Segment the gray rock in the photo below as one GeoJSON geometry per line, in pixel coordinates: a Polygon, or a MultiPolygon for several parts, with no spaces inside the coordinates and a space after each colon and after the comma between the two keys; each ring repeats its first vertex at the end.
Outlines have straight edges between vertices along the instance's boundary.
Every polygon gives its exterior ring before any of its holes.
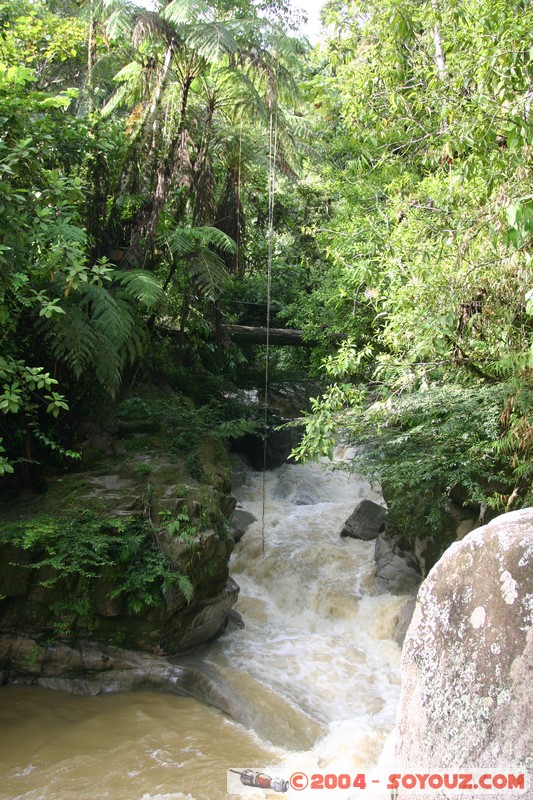
{"type": "MultiPolygon", "coordinates": [[[[531,508],[502,515],[450,547],[431,571],[421,587],[415,612],[403,649],[403,688],[398,712],[396,765],[398,773],[411,769],[476,768],[533,770],[533,729],[531,725],[533,652],[533,512],[531,508]]],[[[398,797],[411,797],[411,791],[398,797]]]]}
{"type": "Polygon", "coordinates": [[[315,499],[311,495],[311,494],[304,491],[301,491],[294,496],[293,501],[293,505],[298,506],[315,505],[316,503],[315,499]]]}
{"type": "Polygon", "coordinates": [[[415,563],[410,555],[401,551],[394,540],[385,533],[380,533],[376,540],[375,550],[376,572],[376,588],[381,591],[396,594],[410,594],[417,590],[421,581],[421,575],[415,563]]]}
{"type": "Polygon", "coordinates": [[[401,648],[402,647],[406,637],[407,632],[413,616],[416,604],[416,598],[411,597],[406,600],[399,613],[395,634],[395,640],[401,648]]]}
{"type": "Polygon", "coordinates": [[[367,499],[363,499],[357,506],[354,511],[346,521],[341,532],[341,537],[349,537],[368,541],[376,539],[378,535],[384,531],[387,512],[385,508],[367,499]]]}
{"type": "MultiPolygon", "coordinates": [[[[39,498],[39,506],[30,506],[21,500],[11,503],[9,510],[14,519],[24,519],[32,514],[71,515],[80,509],[89,509],[104,517],[146,517],[160,523],[160,512],[170,519],[186,509],[191,524],[199,528],[206,524],[202,514],[213,525],[195,536],[179,537],[161,527],[156,531],[157,545],[168,557],[175,571],[192,578],[194,594],[189,603],[177,585],[161,586],[161,603],[132,608],[124,591],[117,593],[117,574],[105,567],[91,578],[82,574],[62,575],[50,567],[28,568],[41,555],[7,545],[0,546],[0,634],[12,635],[13,630],[23,635],[49,638],[53,631],[72,629],[72,634],[104,643],[114,642],[133,649],[175,654],[186,651],[224,631],[230,609],[237,599],[238,587],[229,577],[228,561],[235,544],[223,529],[222,520],[232,514],[236,501],[227,492],[224,483],[213,472],[209,492],[186,476],[181,464],[145,441],[141,452],[128,448],[120,459],[106,459],[105,463],[49,480],[48,491],[39,498]],[[78,598],[89,604],[90,626],[78,622],[75,612],[66,611],[63,617],[56,609],[67,599],[73,602],[78,598]]],[[[207,445],[203,462],[213,470],[207,445]]],[[[6,669],[0,659],[0,670],[6,669]]]]}
{"type": "Polygon", "coordinates": [[[234,609],[231,609],[228,613],[227,618],[228,622],[227,627],[228,630],[239,630],[245,628],[245,623],[243,618],[241,614],[234,609]]]}
{"type": "Polygon", "coordinates": [[[230,533],[236,543],[239,542],[249,527],[257,519],[254,515],[242,509],[236,509],[233,514],[230,524],[230,533]]]}

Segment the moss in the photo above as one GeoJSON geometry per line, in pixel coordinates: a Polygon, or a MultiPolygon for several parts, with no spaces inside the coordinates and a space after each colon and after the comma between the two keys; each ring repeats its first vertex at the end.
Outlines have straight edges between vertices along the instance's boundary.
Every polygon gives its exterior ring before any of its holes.
{"type": "Polygon", "coordinates": [[[82,637],[144,649],[159,649],[161,640],[171,642],[174,650],[179,649],[180,634],[187,641],[195,615],[202,616],[202,603],[218,596],[227,580],[231,542],[227,541],[221,505],[228,506],[224,492],[230,491],[229,472],[224,444],[206,430],[208,415],[201,416],[201,425],[193,430],[195,455],[202,481],[190,477],[186,453],[177,452],[174,441],[195,413],[193,405],[174,393],[146,391],[118,410],[124,421],[133,422],[141,414],[148,414],[150,424],[142,431],[138,425],[114,428],[112,419],[107,432],[92,430],[98,446],[92,449],[91,466],[65,475],[49,476],[46,494],[10,504],[7,520],[0,532],[0,601],[5,610],[1,626],[43,632],[50,638],[82,637]]]}

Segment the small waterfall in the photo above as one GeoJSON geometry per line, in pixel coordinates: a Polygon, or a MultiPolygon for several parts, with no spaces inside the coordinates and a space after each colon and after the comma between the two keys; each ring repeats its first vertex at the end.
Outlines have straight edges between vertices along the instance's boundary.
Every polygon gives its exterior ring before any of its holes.
{"type": "MultiPolygon", "coordinates": [[[[241,694],[245,702],[258,709],[256,732],[286,751],[276,772],[290,775],[293,770],[355,772],[374,768],[393,725],[400,686],[400,650],[393,639],[397,618],[405,598],[374,593],[374,543],[339,538],[340,529],[360,498],[381,500],[361,478],[338,471],[328,471],[318,464],[285,465],[265,475],[242,468],[237,471],[235,493],[241,507],[256,517],[232,557],[231,572],[242,588],[237,608],[245,620],[245,629],[229,632],[211,647],[207,658],[241,694]],[[264,479],[266,486],[263,554],[262,496],[264,479]]],[[[264,790],[245,797],[264,797],[264,790]]]]}

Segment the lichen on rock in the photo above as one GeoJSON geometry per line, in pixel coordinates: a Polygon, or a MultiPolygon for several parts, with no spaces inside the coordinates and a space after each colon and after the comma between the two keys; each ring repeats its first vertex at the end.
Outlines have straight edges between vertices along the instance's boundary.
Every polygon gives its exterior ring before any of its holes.
{"type": "Polygon", "coordinates": [[[533,732],[530,721],[533,693],[530,675],[533,668],[533,508],[502,515],[450,547],[431,571],[420,589],[415,613],[405,641],[403,653],[403,685],[397,721],[398,735],[397,770],[428,769],[434,772],[444,768],[504,768],[533,769],[533,732]]]}

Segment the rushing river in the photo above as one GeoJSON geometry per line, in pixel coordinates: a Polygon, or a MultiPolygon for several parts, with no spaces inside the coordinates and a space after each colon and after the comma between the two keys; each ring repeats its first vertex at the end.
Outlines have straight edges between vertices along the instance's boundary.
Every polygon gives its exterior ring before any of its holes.
{"type": "MultiPolygon", "coordinates": [[[[326,471],[316,464],[303,466],[286,465],[265,475],[265,521],[263,538],[262,509],[263,475],[243,468],[237,469],[235,490],[240,506],[257,517],[232,556],[231,572],[242,588],[237,608],[246,622],[244,629],[233,629],[204,650],[203,659],[241,699],[254,726],[252,731],[191,698],[143,693],[78,698],[37,688],[7,686],[0,692],[0,800],[156,800],[224,800],[228,768],[257,769],[286,779],[295,771],[354,775],[374,768],[394,723],[399,690],[399,649],[392,638],[403,599],[373,593],[373,544],[339,538],[339,530],[361,496],[375,499],[369,487],[355,477],[326,471]]],[[[230,788],[248,798],[294,797],[347,799],[366,797],[362,790],[311,791],[283,794],[242,787],[238,775],[233,775],[230,788]]]]}

